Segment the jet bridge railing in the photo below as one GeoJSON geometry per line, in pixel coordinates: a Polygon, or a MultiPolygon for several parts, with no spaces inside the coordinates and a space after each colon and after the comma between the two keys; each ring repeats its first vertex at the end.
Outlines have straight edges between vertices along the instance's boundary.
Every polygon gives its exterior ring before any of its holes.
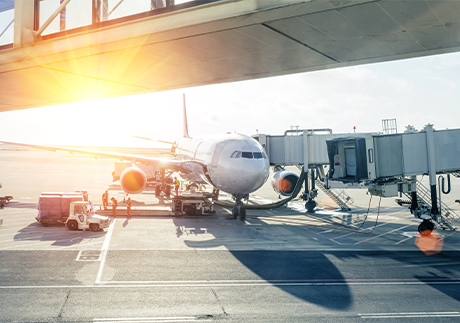
{"type": "MultiPolygon", "coordinates": [[[[443,202],[441,200],[441,212],[436,220],[440,225],[444,229],[455,230],[456,228],[453,222],[457,222],[460,221],[460,216],[443,202]]],[[[426,187],[419,181],[417,179],[416,186],[417,196],[417,200],[418,204],[424,204],[430,206],[432,203],[431,198],[431,194],[430,190],[426,187]]],[[[407,198],[411,199],[411,193],[406,192],[402,194],[404,194],[407,198]]]]}

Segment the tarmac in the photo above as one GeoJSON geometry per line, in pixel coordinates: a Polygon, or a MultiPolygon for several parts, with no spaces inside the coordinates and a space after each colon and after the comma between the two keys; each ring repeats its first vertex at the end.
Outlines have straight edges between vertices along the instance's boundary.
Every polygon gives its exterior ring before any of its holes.
{"type": "MultiPolygon", "coordinates": [[[[306,213],[303,200],[295,199],[282,208],[265,210],[248,210],[245,222],[226,219],[232,213],[230,208],[214,205],[215,213],[198,216],[174,216],[171,210],[173,200],[162,197],[156,199],[153,185],[148,187],[142,194],[131,195],[133,220],[127,220],[123,200],[126,196],[118,182],[111,182],[111,170],[115,162],[109,159],[94,159],[62,153],[52,153],[32,150],[28,151],[2,150],[0,179],[3,186],[2,194],[14,196],[0,213],[3,222],[0,249],[15,250],[62,248],[70,249],[97,248],[104,243],[105,233],[70,232],[61,224],[50,224],[45,228],[36,221],[38,197],[42,191],[62,191],[87,190],[91,201],[96,205],[98,215],[112,216],[111,205],[107,211],[102,210],[101,194],[107,189],[109,193],[109,200],[113,196],[120,202],[110,244],[117,249],[134,248],[185,250],[189,248],[243,250],[340,250],[344,249],[363,250],[383,249],[388,250],[419,250],[415,243],[419,219],[415,219],[406,207],[399,206],[393,198],[381,198],[369,195],[365,189],[346,190],[350,200],[351,211],[341,211],[332,200],[320,191],[317,200],[319,204],[314,213],[306,213]],[[132,239],[133,235],[143,238],[139,241],[132,239]]],[[[279,198],[268,182],[250,196],[250,204],[266,205],[279,198]]],[[[445,249],[460,250],[460,234],[456,231],[441,231],[437,234],[444,239],[443,244],[445,249]]],[[[452,179],[452,193],[441,198],[447,204],[460,215],[460,204],[454,201],[460,196],[460,180],[452,179]]],[[[228,201],[231,197],[223,192],[219,198],[228,201]]],[[[460,227],[460,219],[453,221],[460,227]]]]}
{"type": "MultiPolygon", "coordinates": [[[[3,224],[0,228],[0,305],[2,309],[0,321],[13,322],[85,321],[89,322],[110,321],[180,321],[177,317],[203,321],[214,320],[267,322],[292,321],[359,321],[387,317],[402,317],[407,321],[431,320],[435,317],[453,321],[459,317],[460,297],[457,285],[460,281],[460,232],[438,230],[429,241],[421,242],[417,229],[420,220],[414,218],[406,207],[399,206],[393,198],[371,197],[364,189],[348,190],[351,211],[340,211],[329,197],[320,192],[316,200],[319,204],[314,213],[306,213],[303,200],[293,200],[285,207],[267,210],[248,210],[246,221],[227,220],[232,210],[215,205],[215,214],[196,216],[171,216],[171,199],[157,199],[152,188],[131,197],[133,202],[132,219],[128,220],[122,203],[109,228],[101,231],[70,231],[62,224],[51,224],[45,227],[36,221],[38,198],[41,192],[87,190],[91,201],[100,207],[102,194],[107,188],[110,196],[122,201],[125,196],[118,183],[111,180],[114,160],[50,152],[0,149],[0,196],[12,194],[13,200],[0,211],[3,224]],[[432,296],[429,304],[416,300],[419,293],[432,296]],[[94,309],[88,305],[92,302],[98,306],[94,309]]],[[[261,189],[251,194],[250,204],[266,204],[279,199],[268,181],[261,189]]],[[[459,215],[460,180],[453,178],[451,194],[442,196],[442,200],[459,215]]],[[[111,209],[97,213],[111,216],[111,209]]],[[[229,199],[228,195],[222,194],[220,199],[229,199]]]]}

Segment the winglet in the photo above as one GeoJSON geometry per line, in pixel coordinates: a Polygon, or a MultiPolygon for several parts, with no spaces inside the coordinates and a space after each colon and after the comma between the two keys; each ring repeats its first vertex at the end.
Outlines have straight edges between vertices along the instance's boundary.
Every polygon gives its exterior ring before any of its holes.
{"type": "Polygon", "coordinates": [[[183,95],[183,136],[184,138],[188,138],[190,137],[188,133],[188,126],[186,110],[185,93],[183,95]]]}

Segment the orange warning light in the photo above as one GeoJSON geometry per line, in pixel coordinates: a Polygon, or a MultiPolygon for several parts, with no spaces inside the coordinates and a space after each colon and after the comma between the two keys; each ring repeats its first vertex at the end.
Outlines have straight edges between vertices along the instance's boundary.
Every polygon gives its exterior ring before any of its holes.
{"type": "Polygon", "coordinates": [[[444,240],[442,236],[434,230],[433,230],[431,234],[428,232],[423,231],[421,234],[417,234],[415,241],[416,246],[423,252],[428,256],[441,252],[444,240]]]}

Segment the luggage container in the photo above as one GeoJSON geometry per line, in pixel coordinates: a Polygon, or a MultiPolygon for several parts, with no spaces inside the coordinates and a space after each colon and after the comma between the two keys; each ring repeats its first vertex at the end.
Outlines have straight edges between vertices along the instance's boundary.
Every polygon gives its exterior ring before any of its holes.
{"type": "Polygon", "coordinates": [[[69,215],[70,205],[72,202],[79,201],[84,201],[84,193],[80,191],[81,192],[43,192],[39,198],[38,215],[35,219],[45,227],[50,223],[65,223],[69,215]]]}

